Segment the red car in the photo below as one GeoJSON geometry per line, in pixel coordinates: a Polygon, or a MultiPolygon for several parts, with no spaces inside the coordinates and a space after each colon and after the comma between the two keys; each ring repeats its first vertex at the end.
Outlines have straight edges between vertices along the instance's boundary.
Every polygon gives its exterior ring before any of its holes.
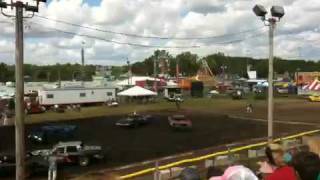
{"type": "Polygon", "coordinates": [[[183,115],[172,115],[174,116],[169,116],[168,118],[169,124],[172,128],[179,129],[191,129],[192,127],[192,121],[183,115]]]}

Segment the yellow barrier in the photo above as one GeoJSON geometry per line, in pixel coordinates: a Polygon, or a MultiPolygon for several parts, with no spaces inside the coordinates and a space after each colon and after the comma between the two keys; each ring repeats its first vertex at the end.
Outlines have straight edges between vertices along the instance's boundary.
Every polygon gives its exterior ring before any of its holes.
{"type": "MultiPolygon", "coordinates": [[[[178,166],[183,164],[200,161],[203,160],[215,157],[216,156],[225,155],[230,153],[231,152],[233,153],[258,147],[263,146],[267,144],[267,142],[262,142],[258,143],[245,146],[239,147],[224,151],[217,152],[215,153],[209,154],[194,158],[186,159],[175,162],[165,165],[159,167],[158,169],[161,170],[170,168],[178,166]]],[[[307,135],[318,133],[320,132],[320,129],[317,130],[309,131],[293,135],[282,138],[278,138],[273,141],[275,142],[279,142],[279,141],[292,139],[300,137],[307,135]]],[[[148,168],[143,170],[126,175],[119,177],[122,179],[127,179],[143,175],[155,171],[155,168],[148,168]]]]}

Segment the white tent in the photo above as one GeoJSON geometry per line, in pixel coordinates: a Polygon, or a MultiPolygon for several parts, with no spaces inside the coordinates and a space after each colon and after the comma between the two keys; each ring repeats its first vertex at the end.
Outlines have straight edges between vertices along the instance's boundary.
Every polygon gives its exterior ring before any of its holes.
{"type": "Polygon", "coordinates": [[[128,89],[121,92],[116,95],[121,96],[127,96],[131,97],[146,96],[155,96],[158,94],[155,92],[151,91],[147,89],[145,89],[139,86],[135,86],[133,87],[128,89]]]}

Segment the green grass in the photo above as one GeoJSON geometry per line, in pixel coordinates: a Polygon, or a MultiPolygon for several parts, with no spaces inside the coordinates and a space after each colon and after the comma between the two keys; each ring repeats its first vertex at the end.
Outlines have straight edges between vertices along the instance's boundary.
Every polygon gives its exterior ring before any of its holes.
{"type": "MultiPolygon", "coordinates": [[[[127,103],[123,103],[118,107],[112,108],[105,106],[101,106],[83,107],[80,112],[68,110],[64,113],[58,113],[50,111],[46,112],[42,114],[34,114],[26,116],[26,123],[37,123],[55,121],[60,121],[77,119],[81,119],[106,116],[115,115],[127,114],[134,111],[140,112],[149,111],[173,110],[177,110],[174,103],[161,100],[155,103],[145,104],[127,103]]],[[[227,96],[226,97],[212,98],[189,98],[184,101],[181,105],[181,109],[188,110],[196,110],[209,111],[214,113],[225,114],[231,114],[234,112],[241,112],[245,110],[246,104],[251,103],[254,107],[258,107],[264,109],[266,106],[266,100],[255,100],[251,98],[244,99],[240,100],[233,100],[227,96]]],[[[279,104],[295,103],[301,101],[301,99],[293,98],[276,98],[275,102],[279,104]]]]}

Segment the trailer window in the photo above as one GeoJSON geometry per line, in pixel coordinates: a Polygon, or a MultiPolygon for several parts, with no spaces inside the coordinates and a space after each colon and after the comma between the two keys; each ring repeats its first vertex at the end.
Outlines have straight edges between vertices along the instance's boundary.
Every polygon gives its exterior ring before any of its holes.
{"type": "Polygon", "coordinates": [[[45,96],[49,99],[53,99],[54,97],[54,95],[52,94],[48,94],[45,96]]]}
{"type": "Polygon", "coordinates": [[[86,93],[80,93],[80,97],[86,97],[86,93]]]}
{"type": "Polygon", "coordinates": [[[107,96],[113,96],[113,93],[111,92],[107,92],[107,96]]]}

